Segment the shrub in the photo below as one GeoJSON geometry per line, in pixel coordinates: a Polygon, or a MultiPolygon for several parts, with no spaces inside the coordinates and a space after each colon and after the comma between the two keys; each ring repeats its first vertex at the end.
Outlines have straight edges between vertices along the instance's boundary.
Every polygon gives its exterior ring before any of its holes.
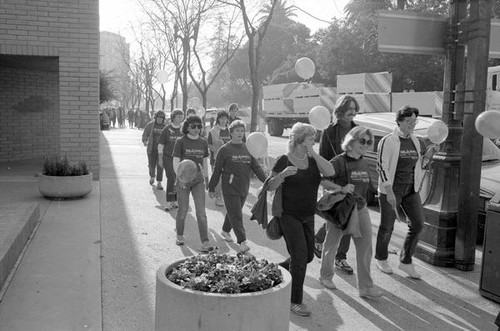
{"type": "Polygon", "coordinates": [[[89,174],[89,170],[87,165],[84,161],[80,161],[75,165],[71,165],[68,160],[67,156],[61,158],[56,157],[54,158],[49,158],[45,159],[42,171],[43,175],[52,176],[78,176],[85,175],[89,174]]]}
{"type": "Polygon", "coordinates": [[[232,256],[225,254],[211,253],[202,255],[194,256],[174,267],[172,271],[166,275],[169,280],[174,283],[187,289],[213,293],[245,293],[262,291],[278,285],[283,281],[283,277],[277,265],[264,259],[258,260],[254,257],[244,255],[232,256]]]}

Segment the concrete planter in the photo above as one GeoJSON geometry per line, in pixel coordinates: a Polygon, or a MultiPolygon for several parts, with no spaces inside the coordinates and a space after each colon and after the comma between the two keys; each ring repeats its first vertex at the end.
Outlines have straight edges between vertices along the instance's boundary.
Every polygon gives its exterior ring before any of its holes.
{"type": "Polygon", "coordinates": [[[91,172],[89,174],[81,176],[55,176],[39,175],[39,190],[42,195],[48,198],[73,198],[82,197],[88,194],[92,191],[92,182],[93,176],[91,172]]]}
{"type": "Polygon", "coordinates": [[[163,266],[157,271],[156,285],[155,331],[171,330],[186,330],[221,331],[225,330],[238,331],[267,331],[289,330],[291,288],[291,276],[288,271],[280,267],[283,277],[283,282],[277,286],[267,290],[259,292],[238,294],[226,294],[210,293],[185,289],[169,281],[166,276],[176,265],[181,263],[186,259],[182,259],[169,265],[163,266]]]}

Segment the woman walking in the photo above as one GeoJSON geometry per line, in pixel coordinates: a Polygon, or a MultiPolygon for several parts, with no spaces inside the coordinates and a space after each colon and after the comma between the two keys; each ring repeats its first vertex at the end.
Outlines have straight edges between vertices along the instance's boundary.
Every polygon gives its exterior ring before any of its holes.
{"type": "MultiPolygon", "coordinates": [[[[212,172],[214,169],[215,163],[215,159],[218,151],[223,145],[231,140],[230,131],[228,127],[229,114],[226,111],[222,110],[217,113],[216,119],[216,123],[213,128],[209,132],[208,137],[208,141],[210,152],[210,161],[212,172]]],[[[216,206],[223,207],[224,205],[224,201],[222,195],[221,183],[219,183],[215,188],[215,202],[216,206]]]]}
{"type": "Polygon", "coordinates": [[[189,195],[191,194],[193,197],[200,238],[202,244],[201,249],[202,252],[208,252],[214,249],[208,238],[208,229],[206,212],[205,207],[205,185],[208,185],[208,144],[206,139],[200,137],[200,133],[203,127],[201,118],[195,115],[190,115],[184,122],[182,128],[183,137],[177,139],[174,147],[173,158],[173,167],[178,177],[178,170],[179,164],[186,159],[192,160],[196,165],[197,169],[196,176],[191,181],[187,182],[182,181],[179,177],[177,178],[176,187],[179,208],[176,217],[177,245],[184,245],[184,233],[185,219],[187,215],[189,206],[189,195]]]}
{"type": "Polygon", "coordinates": [[[415,279],[420,279],[421,275],[416,271],[412,262],[412,257],[419,239],[419,235],[422,230],[425,218],[420,197],[418,191],[423,177],[423,168],[432,157],[435,151],[436,145],[431,145],[425,153],[425,145],[412,133],[418,121],[419,109],[412,107],[406,106],[397,111],[396,116],[397,127],[394,131],[381,139],[378,145],[377,167],[379,174],[378,187],[381,219],[377,237],[375,258],[377,267],[383,272],[389,274],[394,273],[388,262],[388,247],[391,237],[396,217],[403,213],[407,216],[409,230],[405,239],[400,258],[399,269],[415,279]]]}
{"type": "Polygon", "coordinates": [[[147,124],[143,132],[142,136],[142,140],[143,144],[147,147],[148,163],[149,173],[150,179],[149,184],[153,186],[156,177],[158,190],[164,190],[161,183],[163,179],[163,168],[159,165],[158,150],[158,146],[160,135],[162,131],[165,127],[165,120],[166,116],[164,112],[160,110],[155,113],[152,121],[147,124]]]}
{"type": "MultiPolygon", "coordinates": [[[[344,95],[337,100],[334,110],[335,120],[322,134],[319,146],[319,154],[329,161],[336,156],[342,153],[341,145],[347,133],[353,128],[357,126],[353,120],[356,114],[359,110],[359,104],[353,96],[349,95],[344,95]]],[[[335,267],[347,274],[353,274],[353,269],[347,262],[347,253],[349,249],[351,239],[351,235],[347,234],[342,237],[335,259],[335,267]]],[[[321,257],[322,248],[326,233],[326,222],[317,232],[315,236],[316,243],[315,250],[316,257],[321,257]]]]}
{"type": "MultiPolygon", "coordinates": [[[[374,285],[370,273],[370,267],[372,256],[372,237],[371,222],[367,206],[367,194],[371,184],[369,174],[368,163],[362,158],[373,145],[373,134],[368,128],[358,126],[348,132],[341,146],[344,152],[330,160],[335,170],[335,176],[321,181],[321,185],[327,190],[331,190],[348,194],[353,194],[356,201],[356,208],[352,212],[359,222],[360,237],[353,237],[356,249],[357,276],[359,295],[365,298],[373,298],[382,296],[382,292],[374,285]]],[[[330,222],[326,223],[326,235],[321,260],[320,283],[328,289],[335,289],[336,287],[332,279],[334,275],[334,262],[341,239],[345,235],[343,231],[330,222]]]]}
{"type": "Polygon", "coordinates": [[[267,178],[256,159],[250,154],[243,140],[245,133],[245,125],[243,121],[239,120],[235,120],[229,126],[229,130],[231,137],[231,141],[220,148],[217,153],[214,170],[209,185],[209,195],[211,199],[216,198],[216,189],[219,184],[219,181],[222,176],[222,193],[227,212],[225,218],[221,234],[225,241],[232,242],[233,240],[229,232],[233,230],[237,238],[237,242],[240,246],[240,253],[247,252],[250,248],[247,243],[245,229],[243,225],[243,219],[242,210],[249,191],[251,171],[253,171],[262,182],[267,178]]]}
{"type": "Polygon", "coordinates": [[[279,264],[289,270],[292,276],[291,311],[300,316],[308,316],[312,313],[303,302],[303,285],[308,263],[312,261],[314,256],[314,218],[318,189],[322,175],[329,177],[334,175],[335,171],[332,164],[326,160],[313,150],[314,141],[316,134],[316,130],[311,124],[295,123],[291,130],[288,145],[288,153],[278,157],[272,171],[272,178],[269,184],[269,189],[273,190],[282,185],[282,215],[279,220],[290,258],[279,264]]]}
{"type": "Polygon", "coordinates": [[[181,126],[185,116],[181,110],[174,110],[171,114],[171,123],[162,130],[159,140],[158,149],[160,167],[164,168],[167,179],[166,194],[166,204],[165,211],[169,211],[178,207],[177,200],[177,195],[175,189],[175,181],[176,177],[173,166],[173,152],[176,140],[184,135],[181,131],[181,126]]]}

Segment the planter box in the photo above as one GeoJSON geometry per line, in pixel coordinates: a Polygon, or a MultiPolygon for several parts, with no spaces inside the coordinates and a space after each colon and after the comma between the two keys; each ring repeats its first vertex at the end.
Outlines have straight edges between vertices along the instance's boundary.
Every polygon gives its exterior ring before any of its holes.
{"type": "Polygon", "coordinates": [[[228,294],[210,293],[185,289],[169,281],[166,276],[175,266],[187,259],[183,259],[170,265],[163,266],[157,271],[156,288],[155,330],[185,330],[222,331],[226,330],[237,331],[268,331],[289,330],[291,287],[291,276],[288,271],[280,267],[283,277],[283,282],[277,286],[267,290],[258,292],[238,294],[228,294]]]}
{"type": "Polygon", "coordinates": [[[39,175],[39,190],[42,195],[48,198],[73,198],[82,197],[88,194],[92,191],[92,182],[93,176],[91,172],[89,174],[81,176],[55,176],[39,175]]]}

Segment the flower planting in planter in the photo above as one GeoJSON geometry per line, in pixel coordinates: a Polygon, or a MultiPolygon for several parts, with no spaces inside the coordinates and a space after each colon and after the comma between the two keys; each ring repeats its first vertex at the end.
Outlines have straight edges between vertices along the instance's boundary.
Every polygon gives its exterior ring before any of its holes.
{"type": "Polygon", "coordinates": [[[76,198],[85,196],[92,191],[92,173],[90,173],[87,165],[84,161],[80,161],[77,165],[71,165],[66,157],[62,158],[58,158],[46,159],[44,163],[42,173],[39,177],[39,190],[42,195],[48,198],[76,198]]]}
{"type": "Polygon", "coordinates": [[[288,271],[273,263],[250,256],[244,255],[232,256],[226,254],[212,253],[180,260],[159,269],[157,273],[155,330],[289,330],[289,313],[291,282],[291,277],[288,271]]]}

